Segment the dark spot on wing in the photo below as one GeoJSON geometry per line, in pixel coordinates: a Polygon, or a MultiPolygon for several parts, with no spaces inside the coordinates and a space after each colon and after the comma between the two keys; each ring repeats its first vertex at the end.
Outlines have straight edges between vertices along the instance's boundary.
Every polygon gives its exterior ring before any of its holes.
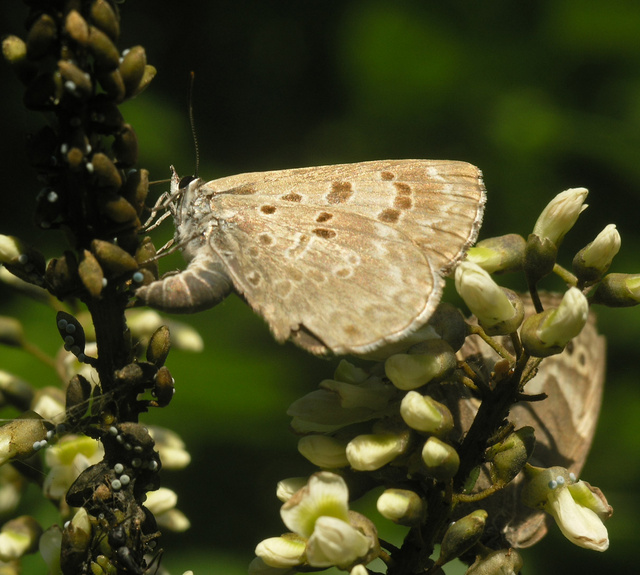
{"type": "Polygon", "coordinates": [[[300,202],[302,198],[302,196],[296,193],[292,192],[280,198],[283,200],[293,202],[300,202]]]}
{"type": "Polygon", "coordinates": [[[400,215],[399,211],[395,209],[384,209],[378,216],[379,221],[387,223],[397,223],[399,219],[400,215]]]}
{"type": "Polygon", "coordinates": [[[321,212],[316,218],[316,222],[318,223],[322,223],[330,220],[333,216],[334,215],[326,212],[321,212]]]}
{"type": "Polygon", "coordinates": [[[271,235],[264,233],[259,235],[259,241],[264,245],[270,245],[273,243],[273,239],[271,235]]]}
{"type": "Polygon", "coordinates": [[[272,205],[265,205],[261,206],[260,211],[265,214],[270,214],[268,215],[275,213],[276,209],[276,207],[272,205]]]}
{"type": "Polygon", "coordinates": [[[335,231],[323,228],[316,228],[311,231],[317,236],[325,239],[329,239],[334,237],[337,235],[335,231]]]}
{"type": "Polygon", "coordinates": [[[397,191],[397,194],[402,196],[406,196],[411,195],[412,191],[410,185],[404,182],[396,182],[393,184],[397,191]]]}
{"type": "Polygon", "coordinates": [[[412,198],[405,196],[397,196],[394,200],[394,207],[401,210],[409,210],[412,206],[412,198]]]}
{"type": "Polygon", "coordinates": [[[246,276],[248,280],[252,285],[256,286],[260,283],[261,279],[261,277],[258,273],[254,271],[255,272],[251,272],[246,276]]]}
{"type": "Polygon", "coordinates": [[[380,175],[382,180],[385,181],[389,181],[394,179],[395,177],[395,175],[391,172],[387,171],[383,171],[380,175]]]}
{"type": "Polygon", "coordinates": [[[332,185],[332,190],[327,196],[327,200],[329,204],[340,204],[346,202],[353,194],[352,184],[349,182],[334,182],[332,185]]]}
{"type": "Polygon", "coordinates": [[[232,189],[228,192],[236,195],[251,195],[256,193],[255,187],[251,184],[245,184],[232,189]]]}

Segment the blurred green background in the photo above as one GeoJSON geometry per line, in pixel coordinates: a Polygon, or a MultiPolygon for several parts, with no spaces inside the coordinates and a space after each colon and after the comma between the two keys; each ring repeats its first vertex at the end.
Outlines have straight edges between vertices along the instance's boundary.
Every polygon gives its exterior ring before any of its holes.
{"type": "MultiPolygon", "coordinates": [[[[128,0],[122,7],[122,48],[142,44],[159,74],[146,93],[123,106],[123,113],[138,133],[141,165],[156,179],[168,178],[171,163],[181,175],[193,173],[195,161],[187,114],[188,72],[196,71],[194,105],[201,152],[200,176],[210,179],[241,172],[388,158],[435,158],[467,160],[482,168],[489,193],[482,237],[515,231],[527,236],[540,210],[554,194],[570,186],[590,188],[589,206],[563,246],[560,259],[565,264],[607,224],[616,222],[624,243],[611,271],[640,273],[640,3],[626,0],[547,0],[535,2],[414,0],[398,3],[370,0],[169,2],[157,0],[128,0]]],[[[163,538],[166,553],[161,563],[177,574],[190,567],[197,573],[244,573],[259,539],[283,532],[274,491],[277,480],[312,470],[296,452],[296,439],[288,430],[287,405],[330,375],[336,363],[315,359],[290,345],[276,345],[263,322],[233,297],[215,309],[187,319],[205,337],[205,351],[200,356],[174,350],[168,361],[178,386],[171,407],[148,415],[144,420],[173,428],[186,440],[194,461],[185,471],[162,474],[166,485],[179,491],[179,506],[193,522],[190,532],[163,538]]],[[[640,540],[640,431],[640,393],[635,359],[640,337],[640,310],[599,310],[599,326],[609,339],[608,375],[602,417],[584,478],[603,489],[616,511],[609,523],[611,549],[602,554],[573,547],[555,530],[536,547],[524,552],[526,574],[630,572],[640,540]]],[[[62,238],[35,228],[30,217],[40,185],[26,163],[23,151],[26,135],[40,127],[46,119],[21,107],[22,87],[5,64],[0,66],[3,180],[0,208],[0,232],[28,237],[49,256],[60,253],[62,238]]],[[[15,296],[0,285],[0,314],[22,317],[28,337],[52,355],[59,345],[52,312],[15,296]]],[[[21,351],[0,348],[0,368],[10,370],[40,386],[56,383],[54,374],[21,351]]],[[[17,2],[1,2],[1,33],[23,33],[24,6],[17,2]]],[[[159,246],[172,235],[168,222],[153,235],[159,246]]],[[[173,259],[164,269],[181,264],[173,259]]]]}

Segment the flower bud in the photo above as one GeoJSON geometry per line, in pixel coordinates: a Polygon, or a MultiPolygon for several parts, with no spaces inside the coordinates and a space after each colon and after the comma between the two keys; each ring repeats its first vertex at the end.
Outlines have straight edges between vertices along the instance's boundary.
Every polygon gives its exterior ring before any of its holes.
{"type": "Polygon", "coordinates": [[[38,251],[26,245],[18,238],[11,236],[0,235],[0,264],[4,264],[5,266],[12,274],[25,281],[32,284],[42,286],[45,267],[45,263],[44,256],[38,251]]]}
{"type": "Polygon", "coordinates": [[[279,481],[277,485],[276,494],[277,498],[284,502],[288,501],[296,492],[304,487],[307,484],[309,477],[292,477],[279,481]]]}
{"type": "Polygon", "coordinates": [[[126,180],[121,191],[122,196],[136,209],[138,216],[143,210],[145,206],[145,202],[149,189],[149,174],[148,170],[143,169],[139,170],[134,170],[127,174],[126,180]]]}
{"type": "Polygon", "coordinates": [[[11,520],[4,524],[0,532],[0,560],[7,562],[18,559],[24,555],[35,551],[38,547],[38,542],[43,530],[34,518],[25,515],[11,520]]]}
{"type": "Polygon", "coordinates": [[[152,335],[149,341],[146,353],[147,361],[154,364],[159,367],[163,365],[169,353],[171,346],[170,332],[168,327],[165,325],[161,325],[152,335]]]}
{"type": "Polygon", "coordinates": [[[368,373],[363,369],[358,367],[343,358],[339,363],[334,373],[334,380],[352,384],[358,384],[364,382],[368,377],[368,373]]]}
{"type": "Polygon", "coordinates": [[[268,565],[275,568],[291,568],[304,562],[305,558],[306,541],[297,534],[289,533],[279,537],[271,537],[260,542],[255,549],[255,554],[268,565]]]}
{"type": "Polygon", "coordinates": [[[68,12],[65,21],[65,30],[68,35],[79,44],[83,46],[87,45],[89,38],[89,27],[86,21],[77,10],[73,9],[68,12]]]}
{"type": "Polygon", "coordinates": [[[452,478],[456,473],[460,464],[459,456],[456,450],[450,445],[432,436],[425,443],[422,450],[422,459],[427,468],[427,474],[441,481],[445,481],[452,478]]]}
{"type": "Polygon", "coordinates": [[[628,307],[637,305],[640,301],[640,274],[629,274],[613,273],[605,276],[602,281],[598,284],[593,298],[593,302],[611,307],[628,307]]]}
{"type": "Polygon", "coordinates": [[[420,353],[410,354],[397,354],[388,358],[385,363],[385,374],[398,389],[407,390],[415,389],[422,386],[436,378],[440,379],[449,374],[458,364],[453,350],[445,341],[438,339],[433,339],[422,343],[420,347],[420,353]]]}
{"type": "Polygon", "coordinates": [[[119,23],[119,17],[107,0],[95,0],[91,6],[91,20],[95,25],[97,27],[109,36],[113,41],[117,40],[120,32],[119,23]]]}
{"type": "Polygon", "coordinates": [[[128,272],[134,271],[139,267],[134,257],[117,245],[113,243],[101,240],[95,239],[91,243],[91,252],[94,254],[102,269],[112,276],[118,276],[128,272]]]}
{"type": "Polygon", "coordinates": [[[32,411],[27,411],[18,418],[0,427],[0,466],[7,461],[15,458],[20,459],[28,458],[37,450],[42,446],[41,442],[46,439],[47,430],[41,417],[36,413],[32,411]],[[35,448],[34,444],[40,444],[35,448]]]}
{"type": "Polygon", "coordinates": [[[377,501],[377,508],[381,515],[390,520],[398,524],[408,526],[417,525],[421,523],[425,516],[426,506],[422,499],[413,491],[402,489],[386,489],[380,496],[377,501]]]}
{"type": "Polygon", "coordinates": [[[518,575],[523,565],[523,560],[519,553],[514,549],[501,549],[492,552],[483,557],[478,557],[466,572],[465,575],[518,575]]]}
{"type": "Polygon", "coordinates": [[[57,39],[57,26],[55,20],[49,14],[43,13],[32,24],[27,36],[27,54],[30,60],[37,60],[47,55],[55,46],[57,39]]]}
{"type": "Polygon", "coordinates": [[[485,510],[479,509],[462,518],[450,525],[443,537],[441,545],[440,554],[437,563],[442,565],[458,557],[473,547],[480,539],[483,533],[488,515],[485,510]]]}
{"type": "Polygon", "coordinates": [[[142,46],[135,46],[126,51],[123,57],[119,68],[125,85],[127,96],[129,96],[137,90],[139,84],[142,79],[147,61],[145,50],[142,46]]]}
{"type": "Polygon", "coordinates": [[[621,243],[621,239],[615,225],[610,224],[590,243],[576,254],[573,261],[573,270],[575,275],[581,280],[588,283],[593,283],[601,278],[609,268],[613,259],[620,249],[621,243]]]}
{"type": "Polygon", "coordinates": [[[453,427],[453,418],[449,409],[429,396],[424,396],[416,391],[409,391],[402,400],[400,407],[400,413],[403,419],[408,426],[415,430],[436,435],[446,435],[453,427]]]}
{"type": "Polygon", "coordinates": [[[346,446],[344,442],[334,438],[322,435],[310,435],[301,438],[298,443],[298,451],[313,464],[321,468],[331,469],[336,468],[345,467],[349,465],[349,461],[346,454],[346,446]]]}
{"type": "Polygon", "coordinates": [[[357,436],[349,442],[346,448],[346,456],[352,468],[361,471],[370,471],[378,469],[382,467],[404,452],[407,447],[409,438],[408,433],[399,432],[401,433],[380,433],[361,435],[357,436]]]}
{"type": "Polygon", "coordinates": [[[120,55],[116,47],[107,34],[95,26],[89,26],[89,38],[87,47],[94,57],[97,70],[103,70],[108,71],[113,70],[118,67],[120,55]]]}
{"type": "Polygon", "coordinates": [[[558,251],[557,245],[547,237],[540,237],[534,234],[530,234],[526,243],[524,259],[524,268],[525,274],[530,285],[535,285],[538,281],[552,272],[555,265],[558,251]]]}
{"type": "MultiPolygon", "coordinates": [[[[463,345],[468,334],[468,326],[460,310],[456,307],[446,302],[441,302],[431,317],[427,325],[434,330],[437,336],[449,344],[454,351],[459,350],[463,345]]],[[[420,348],[421,344],[419,343],[409,349],[414,353],[423,353],[420,348]]],[[[428,338],[432,340],[437,338],[428,338]]]]}
{"type": "Polygon", "coordinates": [[[488,450],[486,458],[491,464],[491,476],[494,483],[506,484],[516,477],[527,462],[533,451],[535,444],[534,428],[530,427],[523,427],[512,433],[504,440],[493,446],[488,450]]]}
{"type": "Polygon", "coordinates": [[[372,541],[348,523],[332,516],[322,516],[316,519],[314,531],[307,543],[306,554],[308,563],[313,567],[326,567],[335,566],[344,569],[367,555],[372,545],[372,541]]]}
{"type": "Polygon", "coordinates": [[[514,306],[515,298],[511,299],[505,290],[496,284],[489,274],[479,266],[470,262],[463,262],[456,267],[455,278],[456,289],[471,311],[478,319],[483,328],[491,335],[503,335],[514,332],[520,325],[524,313],[522,308],[514,306]]]}
{"type": "Polygon", "coordinates": [[[90,295],[94,298],[99,298],[100,295],[105,284],[103,271],[99,263],[93,254],[88,250],[83,250],[83,256],[78,266],[78,273],[81,280],[90,295]]]}
{"type": "Polygon", "coordinates": [[[583,205],[589,190],[582,188],[573,188],[564,191],[557,195],[544,209],[536,222],[532,233],[540,238],[547,238],[557,246],[559,246],[566,233],[572,228],[581,212],[588,207],[583,205]]]}
{"type": "Polygon", "coordinates": [[[544,357],[561,352],[569,341],[578,335],[586,323],[589,311],[589,305],[586,298],[579,289],[571,287],[565,294],[558,308],[549,310],[529,317],[525,320],[521,332],[522,342],[525,349],[531,356],[544,357]]]}
{"type": "Polygon", "coordinates": [[[476,264],[489,273],[504,273],[518,271],[522,269],[523,265],[526,242],[524,238],[517,234],[509,234],[502,236],[489,238],[478,243],[467,251],[467,261],[476,264]]]}
{"type": "Polygon", "coordinates": [[[24,334],[21,322],[15,318],[3,316],[0,316],[0,344],[3,345],[20,348],[25,344],[24,334]]]}

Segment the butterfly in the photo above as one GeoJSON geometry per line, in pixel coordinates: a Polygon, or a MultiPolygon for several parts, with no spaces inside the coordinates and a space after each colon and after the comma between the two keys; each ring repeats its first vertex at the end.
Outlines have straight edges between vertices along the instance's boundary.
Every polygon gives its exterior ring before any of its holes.
{"type": "Polygon", "coordinates": [[[476,240],[484,211],[485,190],[480,169],[466,162],[429,160],[387,160],[235,175],[208,182],[198,179],[181,182],[174,170],[169,207],[174,217],[176,242],[188,263],[187,269],[138,288],[136,294],[140,303],[169,312],[188,313],[212,307],[234,291],[265,319],[277,341],[290,340],[314,354],[364,354],[406,337],[426,323],[440,302],[445,277],[476,240]]]}

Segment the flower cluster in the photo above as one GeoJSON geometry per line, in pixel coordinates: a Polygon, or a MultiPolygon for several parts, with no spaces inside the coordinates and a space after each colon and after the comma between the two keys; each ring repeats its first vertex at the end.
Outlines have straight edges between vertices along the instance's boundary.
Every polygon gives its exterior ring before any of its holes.
{"type": "Polygon", "coordinates": [[[555,462],[588,451],[599,407],[603,375],[594,372],[578,429],[557,428],[553,437],[537,433],[541,421],[551,429],[554,421],[573,420],[565,411],[567,402],[544,402],[546,395],[572,392],[547,375],[554,366],[572,358],[562,352],[571,341],[573,354],[605,352],[589,312],[591,302],[603,300],[603,288],[611,294],[608,301],[638,302],[629,287],[636,276],[626,276],[625,282],[605,275],[620,246],[620,237],[612,224],[574,257],[572,273],[557,264],[558,247],[583,210],[587,191],[580,188],[560,193],[542,212],[528,240],[514,234],[481,242],[455,270],[455,285],[474,317],[466,321],[455,307],[442,303],[427,325],[409,340],[376,353],[379,363],[357,365],[342,359],[332,379],[321,381],[319,388],[294,402],[289,409],[293,430],[300,435],[298,451],[321,470],[306,481],[298,479],[281,482],[277,495],[285,501],[280,514],[290,533],[260,542],[251,570],[255,573],[294,572],[332,566],[354,573],[366,573],[368,563],[378,557],[400,573],[423,569],[431,573],[457,557],[470,564],[468,575],[492,572],[517,573],[523,564],[515,548],[535,543],[547,532],[540,511],[551,514],[567,538],[581,547],[602,551],[609,545],[604,521],[612,512],[600,491],[575,478],[584,463],[584,457],[561,469],[555,462]],[[352,499],[376,487],[381,487],[376,508],[383,517],[410,529],[401,550],[378,540],[374,523],[348,510],[348,493],[352,499]],[[491,274],[508,271],[524,271],[530,293],[527,297],[498,286],[491,274]],[[568,283],[563,296],[537,292],[538,281],[553,271],[568,283]],[[414,569],[406,571],[396,563],[397,558],[414,569]],[[440,544],[440,555],[430,557],[436,544],[440,544]],[[521,502],[508,512],[512,501],[521,502]]]}

